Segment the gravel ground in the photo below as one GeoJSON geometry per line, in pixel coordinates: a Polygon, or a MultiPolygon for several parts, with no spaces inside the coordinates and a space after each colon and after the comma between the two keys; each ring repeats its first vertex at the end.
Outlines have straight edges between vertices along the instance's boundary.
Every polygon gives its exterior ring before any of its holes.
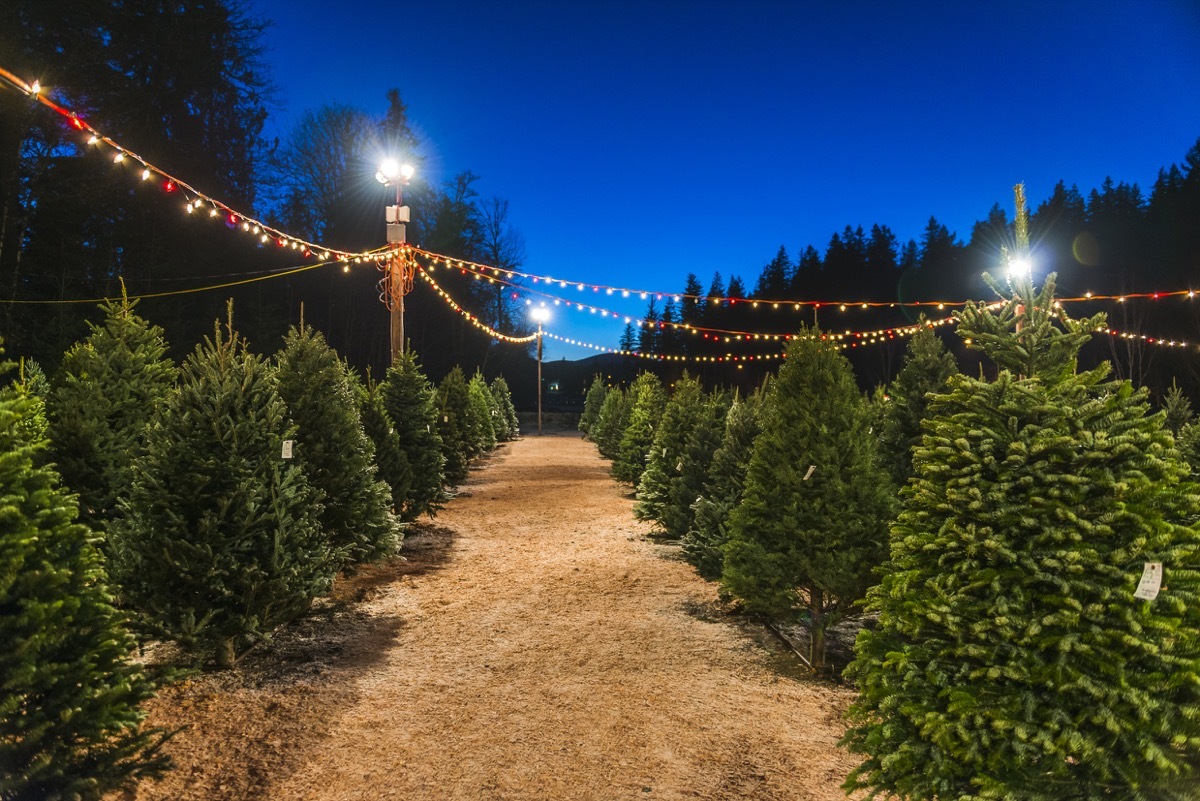
{"type": "Polygon", "coordinates": [[[632,519],[630,494],[612,480],[593,446],[573,434],[531,436],[503,447],[482,463],[433,524],[419,527],[405,542],[405,559],[370,568],[338,584],[334,597],[232,671],[197,676],[163,691],[150,707],[152,724],[185,727],[168,745],[178,767],[165,779],[116,796],[122,799],[523,799],[842,799],[839,785],[854,761],[836,747],[851,691],[808,679],[796,660],[764,631],[727,614],[717,601],[715,586],[700,579],[672,548],[647,540],[648,527],[632,519]]]}

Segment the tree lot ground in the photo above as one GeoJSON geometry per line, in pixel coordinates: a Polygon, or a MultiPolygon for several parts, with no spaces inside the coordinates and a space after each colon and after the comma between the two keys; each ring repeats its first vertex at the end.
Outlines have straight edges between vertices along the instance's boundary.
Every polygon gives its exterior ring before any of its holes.
{"type": "Polygon", "coordinates": [[[724,799],[843,799],[839,786],[855,761],[836,746],[852,691],[809,679],[797,661],[764,631],[727,614],[717,600],[716,585],[700,579],[674,548],[647,541],[648,525],[633,520],[632,499],[614,482],[594,446],[573,434],[547,434],[504,445],[474,473],[432,525],[418,526],[405,543],[406,560],[368,568],[339,584],[332,599],[231,671],[199,675],[164,690],[150,706],[152,724],[185,727],[168,746],[178,766],[166,779],[116,797],[126,799],[724,799]]]}

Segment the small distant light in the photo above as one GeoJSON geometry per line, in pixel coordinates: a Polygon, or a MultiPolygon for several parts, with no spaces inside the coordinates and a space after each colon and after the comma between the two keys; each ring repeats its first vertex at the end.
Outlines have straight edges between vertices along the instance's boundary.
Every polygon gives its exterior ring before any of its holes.
{"type": "Polygon", "coordinates": [[[96,145],[99,141],[99,137],[94,134],[89,137],[87,141],[87,145],[96,145]]]}
{"type": "Polygon", "coordinates": [[[119,163],[124,160],[124,152],[117,152],[113,159],[114,163],[119,163]]]}
{"type": "Polygon", "coordinates": [[[350,272],[350,268],[349,264],[345,264],[342,269],[343,273],[348,273],[350,272]]]}
{"type": "Polygon", "coordinates": [[[31,96],[37,97],[41,91],[41,87],[40,82],[35,80],[30,88],[30,92],[31,96]]]}
{"type": "Polygon", "coordinates": [[[148,168],[144,168],[141,174],[142,180],[148,180],[152,174],[148,168]]]}
{"type": "Polygon", "coordinates": [[[1027,258],[1019,258],[1011,261],[1008,268],[1009,278],[1020,280],[1027,279],[1031,276],[1032,270],[1032,262],[1027,258]]]}

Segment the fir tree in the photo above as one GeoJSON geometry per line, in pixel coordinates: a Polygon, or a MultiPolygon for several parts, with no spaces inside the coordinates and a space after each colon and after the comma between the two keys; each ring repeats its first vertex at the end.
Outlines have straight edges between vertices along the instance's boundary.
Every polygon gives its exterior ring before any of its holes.
{"type": "Polygon", "coordinates": [[[116,514],[117,500],[129,489],[131,464],[144,451],[147,426],[154,411],[163,403],[175,384],[177,369],[168,357],[162,330],[134,313],[135,303],[123,297],[120,301],[105,301],[101,306],[105,316],[102,324],[92,324],[89,336],[66,352],[56,383],[47,403],[51,434],[52,455],[66,486],[79,495],[81,520],[97,529],[105,528],[116,514]]]}
{"type": "Polygon", "coordinates": [[[515,440],[520,434],[519,422],[508,385],[501,375],[492,380],[490,388],[498,415],[497,439],[503,442],[515,440]]]}
{"type": "Polygon", "coordinates": [[[383,384],[368,382],[364,383],[348,365],[344,365],[358,408],[364,431],[373,444],[375,464],[379,478],[388,484],[391,491],[391,504],[393,512],[397,517],[402,517],[410,496],[413,479],[412,470],[393,423],[385,408],[383,398],[383,384]]]}
{"type": "Polygon", "coordinates": [[[634,382],[630,389],[632,403],[627,424],[621,436],[619,448],[612,466],[613,475],[619,480],[637,486],[646,465],[655,432],[663,412],[666,396],[660,380],[653,373],[643,372],[634,382]]]}
{"type": "Polygon", "coordinates": [[[882,584],[869,593],[867,608],[878,615],[878,628],[860,634],[851,671],[861,690],[845,742],[866,759],[852,774],[846,786],[907,798],[1133,799],[1191,797],[1196,779],[1185,766],[1200,754],[1200,532],[1190,524],[1200,506],[1196,485],[1178,483],[1187,472],[1159,415],[1149,415],[1146,394],[1125,381],[1108,381],[1109,364],[1079,374],[1075,356],[1104,318],[1070,321],[1054,301],[1054,275],[1039,292],[1024,280],[999,310],[968,303],[957,329],[1000,368],[993,382],[956,375],[930,405],[930,424],[913,460],[914,473],[891,537],[891,559],[882,584]],[[1146,562],[1162,562],[1163,590],[1156,600],[1137,600],[1135,593],[1146,562]]]}
{"type": "Polygon", "coordinates": [[[386,413],[391,421],[411,471],[411,479],[406,501],[400,512],[401,519],[409,523],[422,515],[434,516],[444,501],[444,460],[434,392],[412,352],[406,351],[399,354],[387,373],[380,391],[386,413]]]}
{"type": "MultiPolygon", "coordinates": [[[[48,379],[38,363],[33,360],[21,359],[19,366],[18,378],[13,382],[13,390],[30,403],[30,412],[22,417],[19,426],[23,429],[27,442],[48,442],[50,435],[46,403],[51,391],[48,379]]],[[[35,465],[42,466],[49,462],[46,447],[39,447],[32,455],[35,465]]]]}
{"type": "Polygon", "coordinates": [[[478,452],[484,453],[495,449],[497,442],[496,429],[498,414],[493,396],[486,382],[481,373],[476,372],[468,384],[468,390],[470,398],[472,422],[478,433],[478,452]]]}
{"type": "Polygon", "coordinates": [[[1191,422],[1194,414],[1189,400],[1180,389],[1174,379],[1172,385],[1166,394],[1163,404],[1163,410],[1165,414],[1165,425],[1174,435],[1178,435],[1184,427],[1191,422]]]}
{"type": "Polygon", "coordinates": [[[945,348],[940,338],[921,318],[921,325],[912,337],[907,348],[903,367],[888,389],[887,400],[882,407],[883,412],[879,437],[883,450],[883,458],[897,487],[903,487],[911,474],[912,448],[919,443],[922,435],[921,422],[925,418],[929,393],[940,391],[949,377],[959,371],[954,358],[945,348]]]}
{"type": "Polygon", "coordinates": [[[585,398],[584,406],[579,423],[579,429],[583,434],[585,439],[593,439],[589,435],[592,428],[596,425],[607,394],[607,388],[601,376],[597,374],[593,379],[585,398]]]}
{"type": "Polygon", "coordinates": [[[321,492],[310,484],[299,460],[283,457],[285,444],[298,437],[277,387],[276,376],[264,359],[249,352],[229,320],[224,334],[220,326],[184,361],[179,390],[173,394],[149,431],[146,454],[134,465],[131,488],[111,536],[114,569],[125,599],[141,612],[143,624],[153,633],[173,639],[203,656],[214,654],[220,667],[232,666],[241,652],[308,608],[313,598],[326,592],[346,553],[332,549],[320,524],[321,492]]]}
{"type": "Polygon", "coordinates": [[[744,400],[735,399],[726,416],[721,440],[705,476],[703,490],[693,505],[693,515],[691,527],[682,542],[685,556],[704,578],[712,580],[720,578],[724,559],[724,546],[728,539],[728,517],[741,501],[754,441],[760,430],[758,417],[763,394],[759,390],[744,400]]]}
{"type": "Polygon", "coordinates": [[[619,452],[621,438],[627,425],[632,406],[632,392],[624,390],[619,387],[614,387],[607,392],[593,431],[593,438],[601,455],[610,460],[614,460],[619,452]]]}
{"type": "Polygon", "coordinates": [[[159,752],[163,732],[140,727],[144,716],[137,706],[153,695],[154,685],[130,657],[134,644],[108,594],[103,566],[91,532],[78,522],[75,500],[59,486],[58,476],[36,456],[48,445],[28,418],[41,413],[31,393],[10,388],[0,391],[0,550],[0,678],[0,798],[15,801],[40,801],[44,799],[96,799],[134,779],[160,775],[169,763],[159,752]]]}
{"type": "Polygon", "coordinates": [[[703,490],[707,474],[716,450],[720,446],[725,428],[725,420],[731,401],[729,394],[724,392],[716,392],[704,398],[696,423],[688,433],[683,451],[678,464],[678,474],[673,477],[669,487],[667,503],[663,509],[661,523],[668,537],[682,540],[692,528],[695,512],[694,507],[703,490]]]}
{"type": "Polygon", "coordinates": [[[345,556],[348,564],[379,560],[395,553],[400,537],[398,522],[391,513],[391,489],[377,477],[373,442],[366,435],[345,367],[320,333],[303,324],[290,329],[276,358],[277,388],[297,428],[295,452],[311,483],[324,494],[320,522],[334,549],[345,556]]]}
{"type": "Polygon", "coordinates": [[[638,519],[654,521],[665,532],[664,512],[669,503],[671,482],[680,474],[684,451],[689,433],[696,427],[703,410],[705,396],[699,381],[685,372],[675,386],[672,394],[663,411],[648,451],[649,457],[637,486],[634,514],[638,519]]]}
{"type": "Polygon", "coordinates": [[[794,615],[801,606],[806,612],[812,635],[810,662],[817,670],[825,665],[825,631],[848,614],[872,582],[873,572],[885,555],[892,491],[874,439],[869,433],[869,415],[847,359],[814,330],[802,329],[787,349],[786,360],[767,392],[761,417],[762,431],[754,445],[742,501],[730,517],[722,582],[723,589],[743,600],[748,611],[779,617],[794,615]]]}
{"type": "Polygon", "coordinates": [[[435,402],[438,418],[437,429],[440,435],[445,467],[445,483],[450,486],[458,486],[468,476],[470,460],[475,453],[475,433],[472,428],[470,396],[466,380],[460,368],[455,366],[438,385],[435,402]]]}

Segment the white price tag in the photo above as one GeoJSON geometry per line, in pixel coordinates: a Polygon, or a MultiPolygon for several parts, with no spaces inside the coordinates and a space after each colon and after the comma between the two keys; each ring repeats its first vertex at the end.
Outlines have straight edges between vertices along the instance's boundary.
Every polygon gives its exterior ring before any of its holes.
{"type": "Polygon", "coordinates": [[[816,465],[810,465],[807,470],[802,480],[804,481],[808,481],[816,470],[816,465]]]}
{"type": "Polygon", "coordinates": [[[282,443],[282,448],[281,457],[284,459],[289,459],[293,458],[293,440],[284,440],[282,443]]]}
{"type": "Polygon", "coordinates": [[[1143,573],[1134,594],[1134,598],[1151,601],[1157,597],[1161,586],[1162,578],[1162,563],[1156,562],[1146,562],[1144,568],[1143,573]]]}

